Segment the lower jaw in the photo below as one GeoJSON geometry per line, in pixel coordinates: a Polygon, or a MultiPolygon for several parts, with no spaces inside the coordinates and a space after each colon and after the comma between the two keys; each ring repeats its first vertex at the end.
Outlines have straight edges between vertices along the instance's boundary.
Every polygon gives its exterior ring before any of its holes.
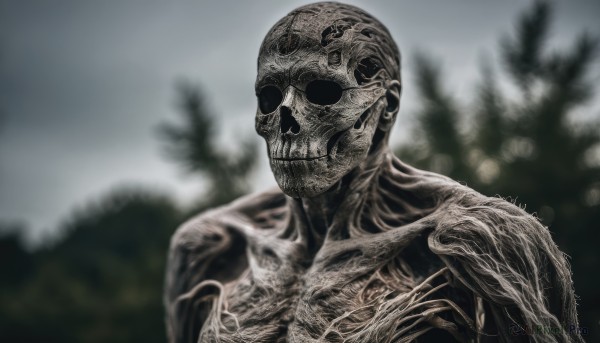
{"type": "Polygon", "coordinates": [[[328,168],[326,158],[311,160],[276,160],[272,159],[270,164],[276,180],[279,186],[285,194],[296,198],[301,197],[312,197],[323,193],[327,188],[327,180],[328,168]]]}

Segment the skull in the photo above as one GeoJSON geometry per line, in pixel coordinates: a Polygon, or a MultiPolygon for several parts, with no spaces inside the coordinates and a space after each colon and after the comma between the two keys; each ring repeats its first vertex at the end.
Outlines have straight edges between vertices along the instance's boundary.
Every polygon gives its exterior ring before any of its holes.
{"type": "Polygon", "coordinates": [[[373,153],[378,153],[387,143],[388,134],[397,114],[401,88],[399,66],[399,52],[387,29],[372,16],[353,6],[336,3],[317,3],[298,8],[282,19],[269,31],[261,46],[258,61],[258,73],[255,87],[258,100],[256,119],[256,131],[266,140],[271,169],[281,190],[291,197],[314,197],[327,191],[373,153]]]}

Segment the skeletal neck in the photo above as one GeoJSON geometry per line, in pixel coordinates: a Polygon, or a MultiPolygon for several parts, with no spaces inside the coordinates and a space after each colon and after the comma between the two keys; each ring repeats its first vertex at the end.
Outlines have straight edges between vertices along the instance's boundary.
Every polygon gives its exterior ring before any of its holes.
{"type": "Polygon", "coordinates": [[[365,199],[369,198],[367,194],[376,190],[377,184],[373,178],[383,170],[382,166],[386,156],[391,153],[386,143],[382,145],[375,151],[371,152],[364,161],[339,181],[330,189],[324,193],[314,197],[292,199],[292,216],[297,233],[306,244],[309,251],[315,253],[319,250],[325,239],[339,240],[350,237],[347,223],[352,214],[362,211],[365,199]]]}

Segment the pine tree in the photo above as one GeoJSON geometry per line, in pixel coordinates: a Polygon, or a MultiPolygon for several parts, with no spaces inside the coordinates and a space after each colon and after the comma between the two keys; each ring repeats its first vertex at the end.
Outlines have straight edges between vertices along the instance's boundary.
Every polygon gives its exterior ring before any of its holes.
{"type": "Polygon", "coordinates": [[[594,95],[590,74],[597,50],[597,40],[588,34],[581,34],[567,51],[547,52],[552,9],[548,2],[535,3],[518,18],[515,32],[502,38],[500,46],[501,65],[511,84],[507,85],[500,84],[491,65],[485,65],[477,88],[475,106],[464,106],[448,95],[441,82],[441,74],[432,59],[417,55],[417,86],[423,106],[417,114],[416,148],[411,145],[400,147],[397,152],[401,158],[420,167],[440,172],[459,180],[487,195],[508,197],[539,217],[543,224],[548,225],[561,249],[571,257],[576,292],[581,298],[579,308],[582,325],[594,329],[600,317],[600,297],[597,291],[600,287],[600,278],[593,271],[600,270],[596,244],[600,236],[600,167],[599,163],[600,123],[597,118],[578,124],[570,118],[575,110],[586,110],[585,106],[594,95]],[[441,155],[450,161],[451,169],[436,168],[436,158],[441,155]],[[517,88],[519,96],[514,97],[505,96],[505,87],[517,88]],[[475,124],[468,126],[461,126],[468,116],[475,124]]]}
{"type": "Polygon", "coordinates": [[[459,129],[460,113],[455,99],[445,91],[441,81],[441,73],[434,60],[423,53],[415,54],[416,67],[416,81],[419,92],[419,99],[422,107],[416,114],[419,123],[415,135],[415,142],[399,148],[398,155],[422,168],[445,174],[457,180],[464,181],[472,177],[469,171],[465,166],[465,153],[464,138],[459,129]]]}
{"type": "Polygon", "coordinates": [[[248,177],[255,164],[257,153],[256,144],[252,141],[241,142],[241,151],[237,154],[233,154],[217,146],[215,136],[215,117],[211,115],[204,98],[198,86],[188,82],[183,82],[178,85],[180,115],[184,116],[182,124],[163,123],[159,128],[159,133],[166,143],[166,150],[169,156],[188,172],[201,175],[207,180],[208,188],[204,195],[205,199],[199,207],[216,206],[232,200],[249,191],[248,177]]]}

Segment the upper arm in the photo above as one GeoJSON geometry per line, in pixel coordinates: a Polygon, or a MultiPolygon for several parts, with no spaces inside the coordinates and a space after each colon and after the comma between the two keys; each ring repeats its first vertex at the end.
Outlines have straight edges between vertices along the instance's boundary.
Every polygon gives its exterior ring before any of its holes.
{"type": "Polygon", "coordinates": [[[245,254],[245,243],[240,234],[205,215],[202,215],[183,224],[172,237],[168,255],[166,274],[164,299],[167,313],[167,323],[169,340],[173,342],[182,342],[195,341],[210,308],[211,303],[206,296],[212,294],[219,296],[220,287],[206,287],[200,294],[190,294],[198,292],[194,288],[204,281],[209,280],[214,280],[213,285],[220,285],[238,276],[247,265],[245,254]]]}
{"type": "MultiPolygon", "coordinates": [[[[575,298],[568,264],[564,256],[553,241],[548,229],[520,208],[501,199],[486,198],[485,201],[462,206],[452,205],[429,238],[430,249],[440,256],[464,286],[482,298],[491,311],[489,319],[494,321],[499,335],[507,335],[512,324],[522,327],[556,327],[561,328],[565,325],[577,325],[577,317],[575,307],[575,298]]],[[[578,341],[580,338],[561,331],[554,337],[545,337],[550,341],[578,341]]]]}

